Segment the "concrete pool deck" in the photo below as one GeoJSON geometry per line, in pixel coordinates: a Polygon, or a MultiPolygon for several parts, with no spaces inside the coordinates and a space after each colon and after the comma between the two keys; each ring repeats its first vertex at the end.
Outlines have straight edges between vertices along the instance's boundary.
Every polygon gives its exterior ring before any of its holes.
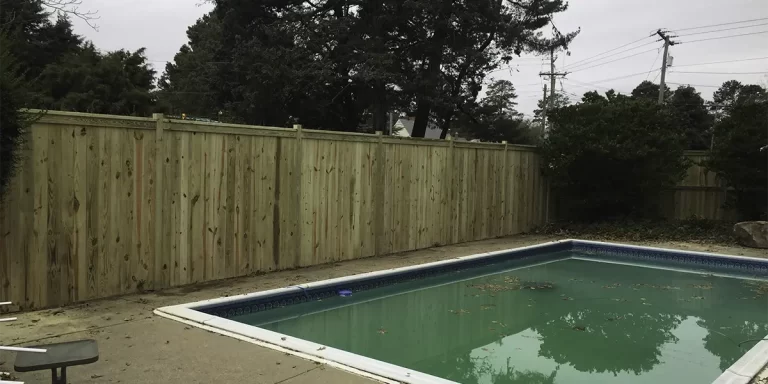
{"type": "MultiPolygon", "coordinates": [[[[44,344],[77,339],[92,338],[98,341],[101,357],[97,363],[67,370],[72,383],[208,383],[212,382],[290,384],[329,382],[342,384],[375,383],[369,379],[294,356],[195,328],[154,315],[152,311],[159,307],[225,296],[252,292],[390,268],[419,264],[479,253],[537,244],[560,239],[546,236],[514,236],[510,237],[421,250],[383,257],[363,259],[197,285],[144,294],[139,294],[101,300],[62,308],[17,314],[18,322],[0,324],[0,344],[11,345],[44,344]]],[[[678,242],[643,242],[638,244],[669,248],[767,258],[766,250],[678,242]]],[[[14,375],[28,383],[50,383],[50,371],[14,375]]],[[[14,353],[0,352],[0,371],[13,371],[14,353]]]]}

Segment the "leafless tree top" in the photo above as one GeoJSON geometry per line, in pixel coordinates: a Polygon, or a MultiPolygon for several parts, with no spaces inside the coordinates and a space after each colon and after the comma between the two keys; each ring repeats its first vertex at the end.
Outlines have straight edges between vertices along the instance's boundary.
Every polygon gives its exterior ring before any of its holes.
{"type": "Polygon", "coordinates": [[[42,4],[46,7],[58,13],[64,13],[72,15],[84,21],[92,28],[97,30],[98,28],[94,21],[99,19],[98,12],[90,10],[81,10],[82,0],[43,0],[42,4]]]}

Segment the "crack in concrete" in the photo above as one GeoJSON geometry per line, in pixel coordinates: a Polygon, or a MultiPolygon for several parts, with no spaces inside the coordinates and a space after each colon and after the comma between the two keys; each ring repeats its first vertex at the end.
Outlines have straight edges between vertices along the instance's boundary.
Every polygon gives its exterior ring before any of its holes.
{"type": "Polygon", "coordinates": [[[279,381],[272,383],[274,384],[278,384],[283,383],[287,381],[295,378],[310,372],[319,368],[320,368],[320,366],[316,366],[306,371],[299,373],[295,375],[279,381]]]}

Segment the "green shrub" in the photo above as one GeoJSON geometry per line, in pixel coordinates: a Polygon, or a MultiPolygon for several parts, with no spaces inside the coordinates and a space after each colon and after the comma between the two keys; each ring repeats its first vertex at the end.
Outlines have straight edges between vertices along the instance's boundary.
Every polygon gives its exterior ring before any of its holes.
{"type": "Polygon", "coordinates": [[[544,172],[550,178],[553,191],[559,203],[558,215],[563,218],[593,221],[601,219],[623,217],[653,217],[659,214],[661,199],[666,190],[676,185],[683,177],[690,163],[683,154],[687,145],[684,131],[675,128],[675,118],[671,110],[646,100],[636,100],[625,97],[606,98],[553,110],[550,115],[551,129],[542,147],[545,161],[544,172]]]}
{"type": "Polygon", "coordinates": [[[31,120],[19,111],[21,100],[23,96],[21,78],[18,73],[14,60],[7,50],[7,41],[0,34],[0,202],[2,201],[13,177],[18,163],[18,151],[21,144],[24,132],[31,120]]]}
{"type": "Polygon", "coordinates": [[[768,151],[760,151],[761,147],[768,144],[768,101],[763,90],[763,95],[734,105],[727,111],[727,115],[715,125],[714,140],[714,147],[707,165],[723,179],[727,186],[734,189],[734,193],[728,193],[729,200],[726,204],[736,209],[741,219],[750,220],[765,218],[768,213],[768,151]]]}

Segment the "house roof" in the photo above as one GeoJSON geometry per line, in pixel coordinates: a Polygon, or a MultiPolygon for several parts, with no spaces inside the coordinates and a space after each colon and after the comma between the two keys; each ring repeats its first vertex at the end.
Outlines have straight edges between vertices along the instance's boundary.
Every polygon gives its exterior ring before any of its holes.
{"type": "MultiPolygon", "coordinates": [[[[395,125],[397,126],[401,126],[408,132],[408,136],[412,136],[412,134],[414,123],[414,119],[410,118],[399,118],[395,125]]],[[[432,123],[429,123],[426,130],[424,138],[436,139],[440,139],[441,131],[437,126],[432,123]]]]}

